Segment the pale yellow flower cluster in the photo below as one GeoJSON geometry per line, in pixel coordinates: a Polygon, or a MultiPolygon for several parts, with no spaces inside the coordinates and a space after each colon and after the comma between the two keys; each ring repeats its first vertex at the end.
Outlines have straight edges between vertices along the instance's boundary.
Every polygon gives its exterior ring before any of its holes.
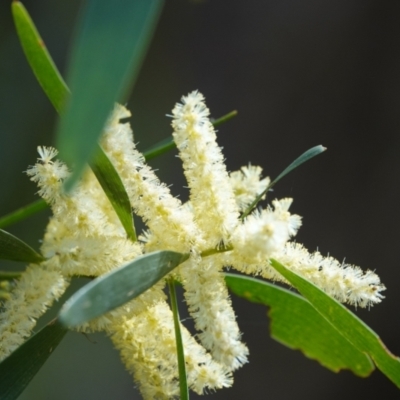
{"type": "MultiPolygon", "coordinates": [[[[143,219],[149,229],[134,243],[127,239],[123,227],[93,174],[88,170],[71,195],[64,195],[61,184],[70,175],[65,165],[52,159],[58,154],[53,148],[39,148],[39,162],[28,170],[28,175],[39,185],[39,193],[52,207],[53,215],[46,230],[41,251],[46,261],[39,265],[31,265],[22,276],[0,316],[0,358],[6,357],[30,335],[36,320],[65,290],[72,275],[99,276],[145,253],[157,250],[170,250],[191,254],[190,258],[173,272],[182,283],[186,302],[198,333],[195,338],[182,326],[182,332],[189,387],[198,394],[232,385],[232,372],[247,362],[248,350],[241,337],[222,272],[225,267],[275,280],[285,281],[270,265],[268,260],[273,257],[313,282],[339,301],[364,306],[379,302],[384,288],[377,275],[370,271],[363,273],[359,268],[341,264],[330,257],[325,258],[318,253],[311,254],[300,245],[289,241],[301,226],[301,218],[288,212],[292,199],[275,200],[265,210],[256,210],[242,221],[240,215],[252,201],[268,187],[269,179],[261,177],[261,167],[249,166],[228,175],[203,96],[197,92],[192,92],[173,108],[173,133],[190,190],[190,200],[185,205],[172,196],[167,186],[161,183],[135,146],[129,123],[120,123],[120,119],[130,116],[130,112],[118,104],[110,117],[101,140],[101,145],[119,174],[127,191],[134,212],[143,219]]],[[[173,320],[164,292],[165,282],[160,282],[140,296],[121,307],[80,327],[82,331],[105,331],[111,338],[128,370],[132,373],[145,399],[169,399],[179,396],[179,381],[173,320]]]]}

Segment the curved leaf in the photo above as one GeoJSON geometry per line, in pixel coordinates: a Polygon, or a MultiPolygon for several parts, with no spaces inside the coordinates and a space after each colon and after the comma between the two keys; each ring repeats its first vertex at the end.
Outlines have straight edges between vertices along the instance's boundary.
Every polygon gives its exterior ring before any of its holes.
{"type": "Polygon", "coordinates": [[[335,372],[345,369],[349,369],[358,376],[366,377],[374,370],[374,366],[369,357],[359,350],[339,333],[334,327],[319,314],[305,298],[271,283],[248,277],[230,274],[224,274],[228,286],[233,293],[252,302],[263,304],[270,307],[268,314],[271,320],[271,336],[276,340],[293,349],[299,349],[308,357],[318,361],[327,368],[335,372]]]}
{"type": "Polygon", "coordinates": [[[58,112],[62,110],[65,101],[69,93],[69,91],[63,79],[57,69],[47,50],[45,45],[28,13],[22,4],[17,1],[12,1],[12,12],[17,31],[23,50],[32,69],[37,79],[48,97],[58,112]]]}
{"type": "Polygon", "coordinates": [[[0,399],[5,400],[12,400],[17,399],[51,354],[61,341],[68,330],[53,320],[37,333],[30,338],[9,356],[0,363],[0,399]]]}
{"type": "Polygon", "coordinates": [[[96,151],[95,156],[90,165],[93,172],[111,203],[121,222],[129,238],[134,242],[137,240],[136,234],[133,222],[132,211],[129,198],[121,179],[111,162],[100,146],[96,144],[95,147],[96,151]]]}
{"type": "Polygon", "coordinates": [[[141,256],[129,263],[117,269],[94,280],[75,293],[64,305],[60,312],[59,319],[65,326],[72,327],[101,315],[121,305],[138,296],[152,286],[181,263],[185,261],[189,256],[185,254],[178,253],[170,251],[159,251],[141,256]]]}
{"type": "Polygon", "coordinates": [[[316,286],[299,275],[288,269],[277,261],[270,259],[271,265],[295,287],[329,323],[330,323],[350,342],[361,351],[369,355],[373,360],[375,364],[394,384],[400,388],[400,359],[392,354],[385,346],[377,334],[356,316],[341,304],[329,296],[316,286]]]}
{"type": "Polygon", "coordinates": [[[65,113],[59,125],[57,143],[61,158],[75,170],[70,178],[66,183],[66,190],[70,189],[79,177],[86,163],[94,153],[94,148],[115,101],[120,100],[129,90],[137,75],[161,9],[162,2],[158,0],[122,0],[106,1],[88,0],[87,5],[81,19],[72,52],[67,81],[69,85],[72,95],[66,106],[65,113]]]}
{"type": "Polygon", "coordinates": [[[271,188],[282,178],[290,172],[305,162],[318,155],[327,149],[321,145],[318,145],[308,150],[301,155],[296,159],[278,175],[278,177],[274,179],[262,193],[260,193],[244,212],[241,217],[242,220],[248,215],[250,214],[252,210],[256,207],[258,203],[271,188]]]}
{"type": "Polygon", "coordinates": [[[5,231],[0,229],[0,259],[16,261],[25,262],[37,263],[43,261],[43,257],[39,254],[27,244],[13,235],[5,231]]]}

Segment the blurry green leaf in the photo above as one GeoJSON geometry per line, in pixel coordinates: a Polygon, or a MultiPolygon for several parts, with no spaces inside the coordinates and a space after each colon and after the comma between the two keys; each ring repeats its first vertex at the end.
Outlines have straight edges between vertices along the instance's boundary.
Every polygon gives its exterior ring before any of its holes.
{"type": "Polygon", "coordinates": [[[35,75],[46,94],[58,112],[62,110],[65,101],[69,93],[69,91],[63,79],[57,69],[47,50],[45,45],[28,13],[22,4],[17,1],[12,1],[12,12],[18,35],[25,54],[30,65],[35,75]]]}
{"type": "Polygon", "coordinates": [[[171,277],[168,282],[170,297],[171,308],[173,313],[174,325],[176,344],[178,364],[179,375],[180,393],[180,400],[189,400],[189,393],[187,381],[186,367],[184,351],[183,343],[181,334],[179,313],[176,293],[174,280],[171,277]]]}
{"type": "Polygon", "coordinates": [[[56,321],[52,321],[37,333],[30,338],[9,356],[0,363],[0,399],[5,400],[12,400],[17,399],[45,362],[50,355],[62,340],[67,330],[67,329],[59,325],[56,321]]]}
{"type": "Polygon", "coordinates": [[[116,100],[121,101],[128,93],[137,75],[161,10],[162,0],[120,0],[106,1],[88,0],[86,7],[81,19],[72,52],[67,81],[71,90],[72,95],[67,103],[64,116],[61,120],[58,131],[57,147],[60,151],[60,156],[74,171],[70,180],[66,182],[66,189],[70,189],[79,177],[86,163],[94,153],[94,148],[116,100]]]}
{"type": "Polygon", "coordinates": [[[24,242],[13,235],[5,231],[0,229],[0,259],[16,261],[33,263],[37,263],[43,261],[43,257],[34,250],[28,245],[24,242]]]}
{"type": "Polygon", "coordinates": [[[121,305],[138,296],[152,286],[177,266],[188,258],[188,255],[178,253],[170,251],[159,251],[138,257],[133,261],[113,271],[94,280],[79,290],[66,302],[61,310],[59,318],[65,326],[72,327],[92,319],[105,313],[121,305]]]}
{"type": "Polygon", "coordinates": [[[345,338],[362,352],[370,356],[376,365],[396,386],[400,387],[400,359],[389,352],[377,334],[356,316],[345,307],[329,296],[316,286],[297,274],[287,268],[275,260],[270,260],[272,266],[294,286],[312,305],[318,312],[342,334],[345,338]]]}
{"type": "Polygon", "coordinates": [[[21,276],[21,272],[5,271],[0,271],[0,280],[9,281],[19,279],[21,276]]]}
{"type": "Polygon", "coordinates": [[[90,165],[92,170],[116,212],[129,238],[134,242],[137,240],[132,215],[132,211],[129,198],[121,179],[111,162],[100,146],[96,144],[95,147],[96,150],[95,155],[90,165]]]}
{"type": "Polygon", "coordinates": [[[250,204],[241,217],[242,220],[256,207],[258,203],[271,188],[282,178],[290,172],[305,162],[318,155],[326,150],[326,148],[320,145],[319,145],[310,149],[305,152],[295,160],[286,168],[278,175],[278,177],[273,180],[263,192],[258,195],[254,201],[250,204]]]}
{"type": "Polygon", "coordinates": [[[345,369],[349,369],[358,376],[366,377],[374,370],[374,366],[369,357],[359,350],[339,333],[328,321],[317,312],[305,298],[271,283],[248,277],[230,274],[225,274],[226,282],[231,291],[237,295],[255,303],[260,303],[270,307],[269,316],[271,320],[271,336],[276,340],[293,349],[299,349],[309,358],[317,360],[324,366],[335,372],[345,369]]]}
{"type": "Polygon", "coordinates": [[[16,223],[23,220],[36,213],[49,207],[46,202],[42,198],[28,205],[14,211],[0,218],[0,228],[4,228],[8,226],[16,223]]]}

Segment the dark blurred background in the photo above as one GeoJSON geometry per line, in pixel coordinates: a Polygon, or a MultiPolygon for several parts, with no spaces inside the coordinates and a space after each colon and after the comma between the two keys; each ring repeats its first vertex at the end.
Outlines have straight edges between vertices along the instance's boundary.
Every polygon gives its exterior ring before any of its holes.
{"type": "MultiPolygon", "coordinates": [[[[400,5],[399,1],[357,0],[337,1],[221,0],[197,1],[169,0],[164,9],[157,31],[128,105],[133,114],[131,121],[140,148],[144,149],[170,134],[170,119],[165,116],[182,95],[197,88],[205,95],[213,116],[218,117],[234,109],[239,110],[239,116],[219,129],[219,140],[231,171],[249,163],[262,166],[266,175],[274,177],[302,152],[317,144],[324,144],[329,150],[292,173],[276,186],[274,196],[295,198],[292,211],[302,215],[304,224],[296,239],[307,247],[377,272],[387,287],[385,301],[369,310],[355,310],[357,314],[377,332],[391,351],[400,356],[400,295],[399,234],[400,168],[400,5]]],[[[400,392],[377,370],[367,379],[358,378],[348,372],[332,373],[296,351],[290,350],[270,338],[265,308],[233,298],[244,340],[250,347],[250,363],[235,373],[234,387],[207,396],[213,399],[293,399],[398,399],[400,392]]],[[[0,213],[4,214],[35,199],[36,188],[22,172],[36,160],[36,145],[53,145],[56,114],[30,71],[17,39],[10,12],[10,1],[1,1],[0,6],[0,175],[0,213]]],[[[107,338],[102,335],[85,336],[70,332],[20,398],[37,400],[140,399],[133,383],[107,338]]],[[[69,43],[81,1],[25,0],[27,6],[60,70],[65,71],[69,43]]],[[[153,163],[163,181],[173,184],[172,191],[185,199],[187,194],[179,160],[171,153],[161,157],[153,163]]],[[[44,212],[9,229],[37,248],[49,215],[44,212]]]]}

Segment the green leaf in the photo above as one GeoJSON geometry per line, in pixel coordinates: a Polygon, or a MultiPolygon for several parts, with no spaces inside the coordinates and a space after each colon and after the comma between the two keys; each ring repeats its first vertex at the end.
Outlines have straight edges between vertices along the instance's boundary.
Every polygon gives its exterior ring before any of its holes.
{"type": "Polygon", "coordinates": [[[181,263],[185,261],[189,256],[185,254],[178,253],[170,251],[158,251],[138,257],[133,261],[117,269],[94,280],[75,293],[64,305],[60,312],[59,319],[65,326],[72,327],[92,319],[105,313],[121,305],[138,296],[152,286],[181,263]]]}
{"type": "Polygon", "coordinates": [[[21,3],[17,1],[12,1],[12,12],[17,31],[23,50],[32,69],[37,79],[48,97],[58,112],[62,110],[65,101],[69,93],[69,91],[63,79],[57,69],[47,50],[45,45],[27,11],[21,3]]]}
{"type": "Polygon", "coordinates": [[[27,244],[18,238],[11,234],[5,231],[0,229],[0,259],[16,261],[34,263],[38,263],[43,261],[43,257],[34,250],[27,244]]]}
{"type": "Polygon", "coordinates": [[[127,235],[134,243],[137,239],[132,216],[132,211],[129,198],[121,179],[111,162],[100,146],[96,144],[95,147],[96,151],[95,156],[90,163],[91,168],[96,177],[112,205],[120,220],[127,234],[127,235]]]}
{"type": "Polygon", "coordinates": [[[335,372],[345,369],[349,369],[358,376],[366,377],[374,370],[374,366],[369,357],[355,347],[346,339],[323,317],[319,314],[305,298],[271,283],[248,277],[230,274],[224,274],[228,286],[233,293],[252,302],[263,304],[270,307],[269,316],[271,320],[271,336],[276,340],[293,349],[299,349],[308,357],[318,361],[327,368],[335,372]]]}
{"type": "Polygon", "coordinates": [[[326,150],[326,148],[320,145],[319,145],[310,149],[305,152],[295,160],[286,168],[278,175],[278,177],[273,180],[263,192],[258,195],[255,199],[248,207],[242,215],[241,217],[242,221],[246,216],[250,214],[252,210],[256,207],[258,203],[271,188],[282,178],[290,172],[305,162],[318,155],[326,150]]]}
{"type": "Polygon", "coordinates": [[[67,329],[53,320],[37,333],[30,338],[9,356],[0,363],[0,398],[3,400],[12,400],[17,399],[45,362],[64,337],[67,329]]]}
{"type": "Polygon", "coordinates": [[[316,286],[299,275],[288,269],[277,261],[270,259],[271,265],[295,287],[312,305],[326,320],[330,323],[350,342],[361,351],[370,356],[376,365],[394,384],[400,388],[400,359],[389,352],[377,334],[362,321],[345,307],[329,296],[316,286]]]}
{"type": "Polygon", "coordinates": [[[129,91],[138,73],[151,37],[163,3],[159,0],[120,0],[108,1],[88,0],[87,5],[81,19],[72,52],[67,81],[71,90],[72,95],[67,103],[64,116],[61,120],[58,131],[57,144],[61,157],[74,171],[70,180],[66,181],[66,190],[70,189],[80,176],[85,165],[94,153],[94,148],[116,100],[121,101],[129,91]]]}
{"type": "Polygon", "coordinates": [[[184,349],[181,332],[180,326],[180,322],[175,285],[173,278],[168,279],[168,283],[170,298],[171,307],[173,314],[175,335],[177,352],[178,366],[179,373],[180,395],[181,400],[189,400],[189,393],[187,381],[186,366],[185,360],[184,349]]]}
{"type": "Polygon", "coordinates": [[[48,206],[46,202],[42,198],[26,206],[20,208],[0,218],[0,228],[4,228],[8,226],[16,223],[25,219],[34,214],[47,208],[48,206]]]}

